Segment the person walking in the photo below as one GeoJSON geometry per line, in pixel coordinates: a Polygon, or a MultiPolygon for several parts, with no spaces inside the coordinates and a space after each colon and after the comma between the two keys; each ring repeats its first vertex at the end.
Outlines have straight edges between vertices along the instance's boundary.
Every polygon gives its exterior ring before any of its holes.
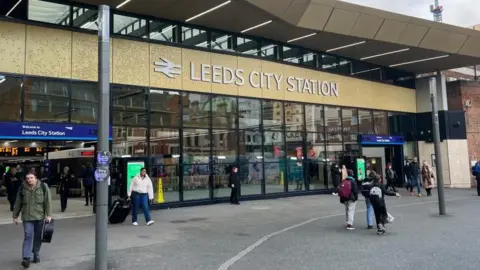
{"type": "Polygon", "coordinates": [[[374,210],[377,227],[377,234],[384,234],[386,231],[385,227],[385,223],[391,223],[393,220],[393,216],[388,222],[388,214],[385,201],[385,195],[391,196],[395,196],[400,197],[399,193],[392,192],[387,190],[384,185],[380,183],[380,176],[376,176],[372,184],[372,187],[369,193],[370,193],[369,198],[372,204],[374,210]]]}
{"type": "Polygon", "coordinates": [[[390,187],[391,188],[393,192],[397,192],[396,188],[395,187],[395,181],[397,177],[396,173],[393,169],[391,163],[388,163],[385,171],[387,183],[386,187],[387,191],[390,187]]]}
{"type": "Polygon", "coordinates": [[[476,177],[475,178],[477,183],[477,193],[479,197],[480,195],[480,162],[479,164],[478,160],[472,168],[472,175],[476,177]]]}
{"type": "Polygon", "coordinates": [[[231,191],[230,202],[232,204],[239,205],[239,199],[238,199],[240,188],[240,180],[238,174],[238,168],[235,166],[233,166],[230,172],[229,177],[229,187],[231,187],[231,191]]]}
{"type": "Polygon", "coordinates": [[[415,157],[413,161],[410,163],[409,168],[410,178],[411,176],[410,183],[410,195],[412,196],[414,195],[413,190],[416,186],[417,190],[417,193],[418,197],[421,197],[421,184],[420,175],[421,171],[418,163],[418,159],[415,157]]]}
{"type": "Polygon", "coordinates": [[[85,206],[88,206],[90,201],[90,205],[93,205],[93,195],[94,175],[94,171],[92,163],[88,163],[83,173],[83,183],[85,199],[85,206]]]}
{"type": "Polygon", "coordinates": [[[422,178],[422,184],[425,190],[426,190],[427,196],[431,196],[431,191],[435,184],[435,176],[432,167],[425,161],[423,161],[423,164],[421,172],[422,178]]]}
{"type": "Polygon", "coordinates": [[[339,192],[340,202],[345,205],[346,219],[346,224],[345,228],[348,230],[353,230],[355,229],[353,225],[356,205],[356,201],[358,200],[358,187],[356,181],[353,176],[354,176],[354,172],[351,170],[347,170],[347,176],[342,182],[339,188],[339,192]]]}
{"type": "Polygon", "coordinates": [[[138,226],[137,218],[137,214],[139,206],[141,206],[146,221],[146,225],[149,226],[156,222],[152,220],[149,211],[149,202],[152,202],[154,198],[153,187],[152,181],[147,174],[145,168],[142,168],[139,174],[133,178],[129,187],[127,191],[127,201],[132,201],[132,223],[134,226],[138,226]]]}
{"type": "Polygon", "coordinates": [[[330,168],[330,171],[332,182],[334,189],[332,193],[332,195],[337,196],[338,194],[338,187],[342,179],[341,180],[342,175],[342,171],[338,164],[337,163],[333,163],[330,168]]]}
{"type": "Polygon", "coordinates": [[[29,268],[32,258],[32,252],[33,254],[33,263],[40,263],[40,254],[39,256],[42,240],[41,241],[44,222],[51,222],[52,218],[51,199],[51,194],[47,184],[43,183],[37,179],[35,175],[31,173],[26,173],[26,180],[19,189],[16,199],[13,214],[13,221],[16,225],[20,223],[19,216],[21,212],[21,219],[23,223],[24,234],[24,238],[22,250],[22,260],[21,265],[25,268],[29,268]]]}
{"type": "Polygon", "coordinates": [[[60,177],[60,182],[58,188],[58,192],[56,192],[60,195],[61,211],[61,212],[65,212],[67,205],[70,188],[71,183],[73,183],[74,177],[72,173],[70,173],[70,169],[66,166],[63,171],[63,172],[60,177]]]}
{"type": "Polygon", "coordinates": [[[5,184],[6,188],[7,198],[10,204],[10,211],[14,211],[14,206],[18,192],[19,189],[22,183],[21,179],[18,178],[17,169],[14,167],[12,167],[9,172],[5,175],[5,184]]]}
{"type": "Polygon", "coordinates": [[[370,191],[373,186],[373,182],[377,176],[377,175],[374,171],[370,171],[369,175],[368,176],[361,186],[361,192],[365,199],[366,207],[366,211],[367,229],[372,229],[373,227],[373,218],[374,212],[373,207],[369,198],[370,196],[370,191]]]}

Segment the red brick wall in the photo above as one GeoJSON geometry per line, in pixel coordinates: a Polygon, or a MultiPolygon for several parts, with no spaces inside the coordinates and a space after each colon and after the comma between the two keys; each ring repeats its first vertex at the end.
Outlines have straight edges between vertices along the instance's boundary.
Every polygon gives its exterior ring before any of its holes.
{"type": "MultiPolygon", "coordinates": [[[[450,110],[459,110],[463,109],[465,112],[465,117],[467,129],[467,137],[469,156],[469,160],[480,160],[480,82],[461,81],[447,82],[447,87],[448,105],[450,110]],[[465,104],[469,99],[471,102],[471,106],[467,108],[465,104]]],[[[472,180],[472,186],[475,181],[472,180]]]]}

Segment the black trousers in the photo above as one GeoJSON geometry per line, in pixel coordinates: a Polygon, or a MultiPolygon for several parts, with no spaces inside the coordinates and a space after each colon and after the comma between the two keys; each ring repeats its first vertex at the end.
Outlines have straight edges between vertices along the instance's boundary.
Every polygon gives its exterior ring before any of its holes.
{"type": "Polygon", "coordinates": [[[239,203],[238,194],[239,192],[239,188],[238,187],[235,187],[231,188],[230,204],[231,203],[239,203]]]}
{"type": "Polygon", "coordinates": [[[480,195],[480,180],[477,180],[477,193],[479,197],[480,195]]]}
{"type": "Polygon", "coordinates": [[[374,211],[377,226],[377,228],[380,224],[385,225],[388,215],[384,199],[377,197],[379,196],[374,196],[370,195],[370,201],[372,204],[374,211]]]}
{"type": "Polygon", "coordinates": [[[427,196],[431,196],[431,192],[432,188],[426,188],[425,191],[426,189],[427,196]]]}
{"type": "Polygon", "coordinates": [[[85,197],[86,205],[88,205],[90,201],[90,204],[94,204],[93,203],[93,186],[86,186],[84,187],[85,197]]]}
{"type": "Polygon", "coordinates": [[[63,212],[65,211],[67,207],[68,193],[64,192],[60,193],[61,210],[63,212]]]}
{"type": "Polygon", "coordinates": [[[8,196],[7,194],[8,200],[10,204],[10,211],[13,211],[14,206],[16,199],[16,194],[10,194],[9,192],[8,196]]]}

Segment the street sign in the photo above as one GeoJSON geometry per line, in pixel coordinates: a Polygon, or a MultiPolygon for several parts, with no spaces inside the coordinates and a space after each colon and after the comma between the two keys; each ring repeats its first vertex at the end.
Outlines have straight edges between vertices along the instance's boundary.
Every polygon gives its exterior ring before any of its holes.
{"type": "Polygon", "coordinates": [[[97,155],[97,164],[100,166],[106,166],[110,164],[112,156],[110,152],[108,151],[100,151],[97,155]]]}
{"type": "Polygon", "coordinates": [[[101,182],[107,180],[110,175],[110,172],[108,167],[97,167],[97,168],[94,173],[96,181],[101,182]]]}

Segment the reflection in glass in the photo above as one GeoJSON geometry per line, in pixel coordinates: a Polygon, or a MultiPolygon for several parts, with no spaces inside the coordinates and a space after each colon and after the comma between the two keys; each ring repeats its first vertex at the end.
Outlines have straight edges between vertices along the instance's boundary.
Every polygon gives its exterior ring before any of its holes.
{"type": "Polygon", "coordinates": [[[151,20],[149,21],[150,25],[150,32],[149,36],[151,40],[155,40],[169,42],[175,42],[175,31],[177,26],[172,24],[159,21],[155,21],[151,20]]]}
{"type": "Polygon", "coordinates": [[[177,164],[180,156],[180,147],[179,130],[177,129],[152,128],[150,131],[150,153],[155,162],[164,165],[172,165],[177,164]]]}
{"type": "Polygon", "coordinates": [[[183,104],[183,123],[185,127],[197,127],[206,128],[210,126],[210,118],[211,114],[210,101],[210,95],[191,93],[185,92],[182,94],[183,104]]]}
{"type": "Polygon", "coordinates": [[[220,33],[218,32],[212,32],[211,35],[211,48],[216,50],[229,51],[233,51],[233,39],[232,35],[220,33]]]}
{"type": "Polygon", "coordinates": [[[284,125],[283,124],[284,122],[283,103],[279,101],[264,100],[263,103],[263,123],[264,129],[274,129],[278,130],[283,129],[284,125]]]}
{"type": "Polygon", "coordinates": [[[340,59],[338,67],[338,71],[340,74],[351,75],[352,71],[352,62],[349,60],[344,59],[340,59]]]}
{"type": "Polygon", "coordinates": [[[285,157],[285,153],[284,136],[283,132],[277,131],[264,131],[264,157],[265,161],[277,161],[285,157]]]}
{"type": "Polygon", "coordinates": [[[214,116],[212,119],[213,128],[219,128],[236,129],[237,104],[237,99],[234,97],[217,96],[213,96],[211,99],[212,112],[214,116]]]}
{"type": "Polygon", "coordinates": [[[382,111],[374,111],[373,113],[375,126],[374,127],[375,130],[374,131],[375,134],[381,134],[385,135],[389,134],[388,129],[388,120],[386,112],[382,111]]]}
{"type": "Polygon", "coordinates": [[[312,159],[308,159],[306,165],[307,174],[309,187],[310,190],[314,190],[323,189],[327,188],[327,180],[325,177],[325,173],[329,172],[328,171],[327,162],[323,161],[319,161],[312,159]]]}
{"type": "Polygon", "coordinates": [[[326,187],[325,170],[326,161],[325,142],[325,138],[323,133],[308,133],[307,136],[307,159],[305,164],[307,173],[307,178],[310,190],[318,189],[322,189],[326,187]]]}
{"type": "Polygon", "coordinates": [[[147,20],[134,17],[115,14],[113,16],[113,33],[126,36],[130,36],[140,38],[147,38],[148,33],[147,32],[147,20]]]}
{"type": "Polygon", "coordinates": [[[261,184],[263,177],[263,164],[261,160],[259,160],[249,163],[241,163],[239,167],[239,176],[242,182],[241,191],[241,196],[259,194],[261,194],[261,184]]]}
{"type": "Polygon", "coordinates": [[[25,81],[25,108],[24,119],[27,121],[63,122],[67,122],[69,113],[69,95],[68,82],[49,80],[41,79],[27,78],[25,81]]]}
{"type": "Polygon", "coordinates": [[[336,107],[326,106],[324,108],[325,121],[327,129],[326,133],[337,133],[335,132],[341,133],[341,111],[340,107],[336,107]]]}
{"type": "Polygon", "coordinates": [[[265,179],[266,193],[280,193],[284,192],[285,188],[284,187],[284,182],[286,178],[286,170],[284,161],[279,163],[264,163],[265,171],[265,179]]]}
{"type": "Polygon", "coordinates": [[[85,29],[97,31],[98,29],[98,12],[96,9],[92,9],[84,7],[73,7],[73,15],[72,13],[73,21],[73,27],[77,27],[85,29]]]}
{"type": "Polygon", "coordinates": [[[164,202],[174,202],[179,201],[179,178],[180,170],[178,165],[171,166],[169,165],[167,166],[160,162],[155,158],[153,158],[152,167],[150,177],[152,181],[154,190],[155,198],[157,197],[158,186],[161,182],[163,188],[163,192],[164,202]]]}
{"type": "Polygon", "coordinates": [[[112,154],[116,157],[123,157],[127,156],[130,157],[147,157],[147,137],[146,139],[147,132],[147,128],[135,127],[126,127],[114,126],[113,129],[112,154]]]}
{"type": "Polygon", "coordinates": [[[259,56],[259,44],[256,40],[252,40],[247,38],[239,37],[237,37],[236,40],[236,51],[243,54],[259,56]]]}
{"type": "Polygon", "coordinates": [[[331,72],[337,72],[338,66],[338,60],[335,56],[327,55],[322,54],[321,57],[320,61],[321,63],[321,69],[324,70],[331,72]]]}
{"type": "Polygon", "coordinates": [[[283,61],[296,64],[300,64],[303,56],[302,55],[302,50],[299,48],[295,48],[284,46],[282,48],[283,57],[283,61]]]}
{"type": "Polygon", "coordinates": [[[71,21],[70,20],[70,6],[68,5],[54,3],[38,0],[30,0],[28,8],[28,18],[29,20],[42,22],[60,25],[66,26],[70,26],[71,21]]]}
{"type": "Polygon", "coordinates": [[[183,129],[183,147],[184,163],[209,163],[211,152],[210,145],[211,147],[209,129],[183,129]]]}
{"type": "Polygon", "coordinates": [[[150,89],[150,94],[149,98],[150,104],[150,110],[151,126],[167,126],[176,127],[180,126],[181,97],[179,92],[173,91],[169,91],[150,89]]]}
{"type": "MultiPolygon", "coordinates": [[[[231,193],[231,189],[228,185],[229,179],[229,174],[231,170],[235,164],[226,163],[224,164],[217,163],[213,165],[213,193],[215,198],[228,197],[229,197],[231,193]]],[[[239,176],[240,181],[244,180],[243,179],[241,175],[239,175],[239,176]]]]}
{"type": "Polygon", "coordinates": [[[185,164],[183,167],[183,185],[184,191],[183,196],[185,201],[189,200],[208,199],[209,197],[209,186],[210,170],[208,164],[185,164]]]}
{"type": "Polygon", "coordinates": [[[239,147],[239,161],[243,163],[250,162],[255,162],[263,160],[262,147],[262,137],[263,137],[261,132],[257,130],[239,130],[239,138],[240,142],[239,147]]]}
{"type": "Polygon", "coordinates": [[[143,88],[134,87],[126,86],[118,86],[116,85],[112,87],[111,93],[113,112],[113,121],[114,125],[136,125],[147,126],[147,90],[143,88]]]}
{"type": "Polygon", "coordinates": [[[256,99],[238,98],[238,107],[239,127],[240,129],[259,128],[261,123],[261,101],[256,99]]]}
{"type": "Polygon", "coordinates": [[[270,44],[266,42],[264,42],[261,46],[260,51],[260,55],[262,58],[277,59],[278,44],[270,44]]]}
{"type": "Polygon", "coordinates": [[[212,157],[214,162],[221,163],[232,163],[236,162],[237,154],[237,134],[235,130],[213,130],[212,137],[212,157]]]}
{"type": "Polygon", "coordinates": [[[357,109],[342,108],[342,126],[343,124],[342,131],[344,133],[357,133],[358,131],[358,120],[357,109]]]}
{"type": "Polygon", "coordinates": [[[302,104],[286,102],[284,103],[285,119],[285,126],[286,130],[295,131],[303,131],[304,129],[304,113],[303,106],[302,104]]]}
{"type": "Polygon", "coordinates": [[[305,105],[306,125],[306,129],[307,131],[318,132],[324,132],[325,130],[324,115],[323,106],[321,105],[305,105]]]}
{"type": "Polygon", "coordinates": [[[16,121],[20,120],[21,116],[21,97],[23,82],[21,78],[10,77],[0,74],[0,119],[10,121],[16,121]]]}
{"type": "Polygon", "coordinates": [[[194,28],[182,26],[181,28],[182,34],[182,44],[188,45],[191,46],[208,48],[209,47],[208,36],[207,32],[204,30],[202,30],[194,28]]]}
{"type": "Polygon", "coordinates": [[[99,95],[98,88],[98,84],[94,83],[78,82],[73,82],[71,85],[72,96],[71,115],[71,121],[74,123],[88,123],[93,124],[97,123],[98,109],[98,99],[99,95]]]}
{"type": "Polygon", "coordinates": [[[369,110],[358,110],[359,124],[359,130],[360,134],[372,134],[374,133],[373,126],[372,112],[369,110]]]}
{"type": "Polygon", "coordinates": [[[287,159],[287,175],[288,187],[288,191],[300,191],[305,189],[305,185],[304,172],[305,165],[302,160],[294,160],[290,158],[291,159],[287,159]]]}

